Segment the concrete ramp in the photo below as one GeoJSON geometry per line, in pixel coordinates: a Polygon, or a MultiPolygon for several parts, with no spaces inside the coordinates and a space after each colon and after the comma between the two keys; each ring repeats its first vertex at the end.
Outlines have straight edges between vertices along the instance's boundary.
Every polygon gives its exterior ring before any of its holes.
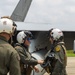
{"type": "Polygon", "coordinates": [[[67,74],[70,75],[75,75],[75,57],[68,57],[68,62],[66,70],[67,70],[67,74]]]}

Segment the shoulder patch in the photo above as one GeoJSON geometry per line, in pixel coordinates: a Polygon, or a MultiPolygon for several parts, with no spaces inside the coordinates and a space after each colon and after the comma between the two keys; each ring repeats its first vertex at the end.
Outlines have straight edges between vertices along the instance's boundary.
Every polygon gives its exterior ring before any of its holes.
{"type": "Polygon", "coordinates": [[[60,51],[61,47],[59,45],[55,47],[56,52],[57,51],[60,51]]]}

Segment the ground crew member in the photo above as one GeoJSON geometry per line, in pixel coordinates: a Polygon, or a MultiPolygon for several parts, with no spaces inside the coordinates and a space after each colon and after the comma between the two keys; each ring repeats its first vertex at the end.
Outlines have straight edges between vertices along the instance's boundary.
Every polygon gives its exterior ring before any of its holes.
{"type": "Polygon", "coordinates": [[[33,67],[37,73],[38,71],[39,73],[39,69],[34,65],[41,64],[44,62],[41,60],[37,60],[32,58],[31,54],[29,53],[28,48],[30,44],[30,40],[32,35],[30,31],[22,31],[17,34],[17,38],[18,44],[16,44],[15,48],[18,52],[20,56],[21,60],[20,62],[21,64],[21,75],[30,75],[32,70],[33,67]]]}
{"type": "Polygon", "coordinates": [[[20,68],[20,62],[19,64],[20,58],[17,52],[8,42],[8,41],[12,36],[16,27],[16,26],[12,20],[8,17],[2,17],[0,20],[0,75],[7,75],[8,71],[10,75],[21,75],[20,68]]]}
{"type": "Polygon", "coordinates": [[[66,72],[66,67],[67,61],[66,50],[65,45],[63,39],[64,35],[63,37],[63,33],[60,29],[54,28],[50,30],[49,33],[49,40],[51,43],[51,50],[49,55],[48,56],[50,57],[50,54],[53,53],[55,53],[51,55],[52,57],[52,59],[50,58],[50,65],[51,63],[50,68],[51,68],[50,71],[51,72],[50,75],[67,75],[66,72]],[[52,56],[52,55],[53,55],[54,56],[52,56]]]}

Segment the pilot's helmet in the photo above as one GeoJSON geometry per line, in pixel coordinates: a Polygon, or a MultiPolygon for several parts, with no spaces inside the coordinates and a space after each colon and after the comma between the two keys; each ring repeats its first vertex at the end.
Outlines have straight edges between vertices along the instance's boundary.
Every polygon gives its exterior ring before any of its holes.
{"type": "Polygon", "coordinates": [[[17,34],[17,39],[18,43],[23,44],[21,43],[25,43],[23,42],[27,39],[29,42],[32,36],[32,33],[29,31],[22,31],[17,34]]]}
{"type": "Polygon", "coordinates": [[[49,38],[50,36],[53,40],[58,41],[58,40],[62,41],[63,40],[63,36],[64,36],[62,31],[61,30],[56,28],[52,28],[49,32],[49,38]]]}
{"type": "Polygon", "coordinates": [[[1,17],[0,22],[0,33],[4,33],[13,34],[16,29],[17,26],[16,25],[9,17],[1,17]]]}

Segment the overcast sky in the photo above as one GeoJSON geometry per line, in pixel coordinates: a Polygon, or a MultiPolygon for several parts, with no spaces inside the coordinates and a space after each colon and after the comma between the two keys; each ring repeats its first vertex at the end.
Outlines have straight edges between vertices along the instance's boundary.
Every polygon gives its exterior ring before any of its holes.
{"type": "MultiPolygon", "coordinates": [[[[44,23],[57,24],[61,25],[59,24],[64,25],[62,24],[66,25],[67,24],[68,25],[75,24],[75,0],[33,0],[31,4],[31,6],[26,17],[25,22],[29,22],[44,23]]],[[[0,17],[5,15],[9,15],[10,16],[11,15],[19,0],[0,0],[0,17]]]]}

